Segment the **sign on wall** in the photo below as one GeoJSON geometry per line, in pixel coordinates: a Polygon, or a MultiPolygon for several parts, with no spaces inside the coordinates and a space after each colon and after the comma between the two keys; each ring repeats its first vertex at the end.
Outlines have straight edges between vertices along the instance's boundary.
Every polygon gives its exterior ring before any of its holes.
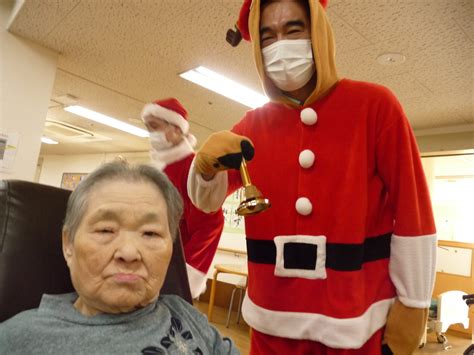
{"type": "Polygon", "coordinates": [[[245,233],[244,217],[237,215],[236,211],[239,205],[240,201],[240,196],[241,190],[239,189],[232,194],[228,196],[223,205],[222,208],[224,216],[224,232],[244,235],[245,233]]]}
{"type": "Polygon", "coordinates": [[[13,164],[15,159],[18,143],[19,133],[12,133],[8,134],[0,132],[0,172],[10,172],[13,167],[13,164]]]}
{"type": "Polygon", "coordinates": [[[62,188],[70,190],[74,190],[77,185],[89,174],[86,173],[63,173],[61,183],[61,188],[62,188]]]}

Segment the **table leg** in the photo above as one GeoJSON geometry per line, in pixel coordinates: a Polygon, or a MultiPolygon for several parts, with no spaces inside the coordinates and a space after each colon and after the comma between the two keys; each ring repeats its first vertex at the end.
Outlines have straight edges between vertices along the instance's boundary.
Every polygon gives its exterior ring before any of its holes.
{"type": "Polygon", "coordinates": [[[217,280],[217,276],[219,273],[219,271],[217,269],[214,273],[214,274],[211,287],[209,304],[208,309],[208,321],[211,322],[212,315],[213,311],[213,307],[215,299],[215,292],[217,280]]]}

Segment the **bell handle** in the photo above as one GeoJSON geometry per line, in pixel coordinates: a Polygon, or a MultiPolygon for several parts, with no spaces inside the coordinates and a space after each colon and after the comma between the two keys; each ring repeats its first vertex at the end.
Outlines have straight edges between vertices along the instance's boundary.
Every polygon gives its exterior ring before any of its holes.
{"type": "Polygon", "coordinates": [[[244,187],[246,187],[251,185],[251,181],[247,166],[246,161],[243,157],[242,160],[240,167],[240,171],[242,182],[244,187]]]}

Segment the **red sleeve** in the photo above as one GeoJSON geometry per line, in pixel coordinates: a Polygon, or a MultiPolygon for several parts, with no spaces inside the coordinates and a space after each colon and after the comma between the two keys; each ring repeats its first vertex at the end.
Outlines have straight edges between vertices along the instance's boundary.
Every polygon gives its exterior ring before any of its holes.
{"type": "Polygon", "coordinates": [[[392,94],[387,91],[380,104],[378,112],[379,125],[377,129],[378,135],[376,139],[376,156],[377,172],[383,181],[387,193],[388,205],[392,211],[394,227],[391,240],[389,268],[390,277],[396,289],[398,298],[405,306],[417,308],[429,308],[436,272],[436,233],[429,193],[422,166],[420,156],[413,133],[400,104],[392,94]]]}
{"type": "Polygon", "coordinates": [[[223,230],[224,220],[222,210],[222,208],[215,212],[207,214],[196,208],[194,205],[190,204],[189,213],[185,216],[188,233],[190,237],[184,248],[185,258],[188,264],[204,273],[207,273],[215,254],[223,230]]]}
{"type": "Polygon", "coordinates": [[[376,154],[377,170],[383,181],[388,193],[389,204],[393,209],[395,217],[394,234],[401,236],[417,236],[435,234],[435,228],[429,192],[421,163],[420,154],[411,128],[400,104],[393,94],[388,91],[380,103],[378,114],[380,119],[376,144],[376,154]]]}

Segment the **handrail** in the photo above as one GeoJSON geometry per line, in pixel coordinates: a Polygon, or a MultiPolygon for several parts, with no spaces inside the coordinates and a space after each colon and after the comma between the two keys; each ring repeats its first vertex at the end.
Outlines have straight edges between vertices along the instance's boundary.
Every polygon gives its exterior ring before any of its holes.
{"type": "Polygon", "coordinates": [[[232,253],[244,255],[246,256],[248,252],[240,250],[236,249],[229,248],[223,247],[218,247],[217,250],[220,251],[232,253]]]}

